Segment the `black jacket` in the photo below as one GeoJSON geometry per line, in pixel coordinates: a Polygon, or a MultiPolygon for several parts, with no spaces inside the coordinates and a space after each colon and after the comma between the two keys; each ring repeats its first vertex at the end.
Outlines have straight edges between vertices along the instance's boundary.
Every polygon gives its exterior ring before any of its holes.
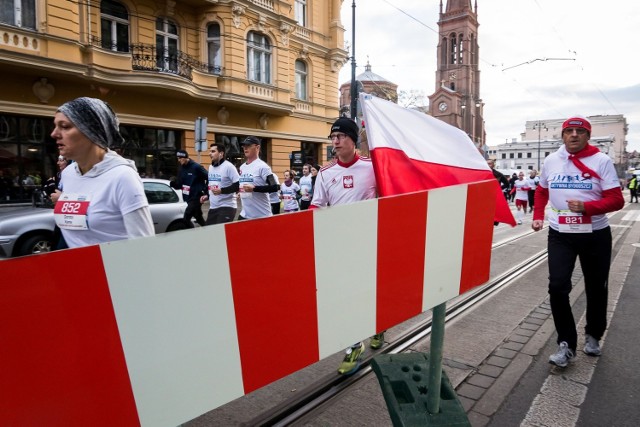
{"type": "Polygon", "coordinates": [[[174,188],[183,190],[183,197],[186,202],[198,199],[203,195],[207,194],[208,172],[204,167],[190,159],[189,159],[188,163],[181,167],[179,171],[177,180],[171,182],[171,186],[174,188]],[[184,194],[187,186],[189,189],[189,194],[184,194]]]}

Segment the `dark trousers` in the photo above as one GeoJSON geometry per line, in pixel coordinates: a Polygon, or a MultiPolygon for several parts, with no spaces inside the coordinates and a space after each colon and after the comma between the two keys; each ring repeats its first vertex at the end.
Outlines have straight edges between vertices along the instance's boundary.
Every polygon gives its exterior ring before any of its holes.
{"type": "Polygon", "coordinates": [[[300,209],[302,210],[308,210],[311,203],[310,199],[309,201],[300,200],[300,209]]]}
{"type": "Polygon", "coordinates": [[[575,351],[577,346],[577,334],[575,322],[571,308],[569,295],[572,288],[571,277],[575,267],[576,258],[579,258],[584,278],[586,299],[587,303],[585,333],[590,335],[599,341],[605,331],[607,325],[606,321],[608,290],[608,278],[610,267],[612,247],[612,239],[610,227],[590,233],[561,233],[549,228],[548,243],[549,285],[550,303],[555,326],[558,335],[557,342],[567,341],[568,347],[575,351]]]}
{"type": "Polygon", "coordinates": [[[278,215],[280,212],[281,207],[281,203],[279,202],[275,203],[271,203],[271,208],[273,216],[274,215],[278,215]]]}
{"type": "Polygon", "coordinates": [[[206,221],[206,225],[211,225],[231,222],[234,220],[237,210],[236,208],[230,207],[218,207],[220,208],[210,209],[208,212],[207,220],[206,221]]]}
{"type": "Polygon", "coordinates": [[[632,204],[635,197],[635,202],[638,203],[637,189],[635,187],[634,189],[630,189],[630,204],[631,202],[632,204]]]}
{"type": "Polygon", "coordinates": [[[194,227],[191,221],[192,218],[195,218],[197,223],[201,226],[205,226],[205,221],[203,216],[201,204],[198,199],[193,199],[189,201],[185,210],[183,219],[187,228],[192,228],[194,227]]]}
{"type": "Polygon", "coordinates": [[[532,211],[534,207],[534,200],[535,190],[528,190],[528,199],[530,210],[532,211]]]}

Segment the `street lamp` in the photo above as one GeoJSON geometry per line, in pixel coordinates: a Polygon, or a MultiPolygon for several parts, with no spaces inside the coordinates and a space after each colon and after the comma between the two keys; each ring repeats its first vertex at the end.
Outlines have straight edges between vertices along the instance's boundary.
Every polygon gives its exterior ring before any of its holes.
{"type": "Polygon", "coordinates": [[[541,145],[541,131],[544,126],[544,130],[548,130],[543,122],[539,121],[533,127],[534,131],[537,127],[538,133],[537,159],[538,163],[537,170],[539,173],[541,169],[541,151],[540,153],[541,145]]]}
{"type": "Polygon", "coordinates": [[[357,122],[357,104],[358,98],[356,78],[356,69],[355,46],[355,26],[356,16],[355,11],[356,5],[355,0],[353,0],[352,5],[352,56],[351,81],[350,92],[351,96],[350,111],[351,119],[357,122]]]}

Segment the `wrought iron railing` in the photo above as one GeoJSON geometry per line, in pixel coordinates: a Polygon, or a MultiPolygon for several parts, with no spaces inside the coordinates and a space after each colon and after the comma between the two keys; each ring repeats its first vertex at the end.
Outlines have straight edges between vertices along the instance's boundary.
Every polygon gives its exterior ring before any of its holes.
{"type": "MultiPolygon", "coordinates": [[[[192,71],[195,70],[210,74],[220,75],[222,70],[220,66],[204,63],[197,60],[193,57],[179,50],[171,50],[163,48],[159,48],[155,45],[145,44],[128,44],[125,51],[122,46],[117,50],[123,53],[130,53],[132,61],[132,69],[136,70],[151,71],[163,73],[171,73],[192,80],[192,71]]],[[[98,37],[92,37],[91,45],[115,51],[108,43],[103,43],[98,37]]]]}

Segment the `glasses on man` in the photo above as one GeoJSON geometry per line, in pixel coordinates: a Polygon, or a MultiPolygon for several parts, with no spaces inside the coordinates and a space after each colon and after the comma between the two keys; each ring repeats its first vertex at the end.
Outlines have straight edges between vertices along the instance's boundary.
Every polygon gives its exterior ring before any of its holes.
{"type": "Polygon", "coordinates": [[[587,132],[587,130],[582,128],[568,128],[563,131],[564,132],[569,134],[573,134],[574,130],[578,135],[585,135],[587,132]]]}
{"type": "Polygon", "coordinates": [[[333,134],[328,137],[329,140],[332,141],[335,139],[342,141],[346,138],[347,135],[345,134],[339,133],[337,134],[333,134]]]}

